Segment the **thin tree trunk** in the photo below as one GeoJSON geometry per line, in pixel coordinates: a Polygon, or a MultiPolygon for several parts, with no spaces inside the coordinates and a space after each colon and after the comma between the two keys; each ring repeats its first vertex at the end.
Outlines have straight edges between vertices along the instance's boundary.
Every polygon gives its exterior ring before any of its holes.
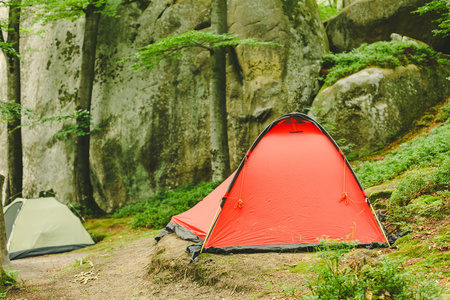
{"type": "MultiPolygon", "coordinates": [[[[97,13],[98,8],[91,4],[85,11],[86,18],[82,51],[82,59],[79,88],[77,98],[77,109],[84,110],[90,112],[91,107],[92,93],[95,74],[95,63],[98,29],[101,14],[97,13]]],[[[88,125],[85,129],[85,135],[81,136],[77,136],[74,156],[74,174],[75,196],[75,201],[82,206],[96,213],[101,212],[93,197],[93,188],[90,179],[90,155],[89,151],[90,137],[90,129],[88,125]]],[[[76,121],[80,123],[87,121],[81,118],[76,121]]]]}
{"type": "MultiPolygon", "coordinates": [[[[20,123],[21,124],[20,116],[11,116],[7,123],[7,157],[8,171],[6,189],[6,195],[5,204],[9,204],[14,198],[22,196],[22,176],[23,172],[22,151],[22,144],[20,123]]],[[[21,101],[20,68],[20,59],[16,54],[20,53],[19,45],[19,38],[20,10],[21,0],[11,1],[11,5],[9,6],[7,42],[11,44],[16,53],[5,52],[7,71],[7,97],[9,102],[14,102],[20,105],[21,101]]]]}
{"type": "Polygon", "coordinates": [[[342,0],[342,8],[344,8],[348,6],[354,2],[355,1],[349,0],[342,0]]]}
{"type": "MultiPolygon", "coordinates": [[[[211,163],[212,171],[212,181],[223,181],[230,173],[230,167],[228,141],[227,126],[226,95],[226,48],[220,47],[211,51],[210,60],[210,133],[212,159],[211,163]]],[[[227,5],[226,0],[212,0],[211,5],[211,24],[212,30],[218,34],[227,33],[227,5]]]]}
{"type": "MultiPolygon", "coordinates": [[[[9,255],[7,249],[7,245],[6,234],[4,217],[3,210],[3,204],[2,193],[0,193],[0,245],[1,249],[0,250],[1,259],[0,260],[0,272],[5,267],[9,267],[11,264],[9,259],[9,255]]],[[[0,175],[0,191],[2,190],[5,179],[4,175],[0,175]]]]}

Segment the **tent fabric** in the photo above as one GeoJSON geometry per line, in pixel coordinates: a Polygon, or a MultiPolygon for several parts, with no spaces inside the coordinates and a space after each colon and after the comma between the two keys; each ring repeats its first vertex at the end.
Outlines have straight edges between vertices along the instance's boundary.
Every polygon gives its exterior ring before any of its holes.
{"type": "Polygon", "coordinates": [[[18,198],[4,209],[6,230],[7,230],[7,248],[9,252],[10,259],[15,259],[52,253],[57,253],[69,251],[81,248],[95,244],[89,234],[84,228],[79,219],[65,206],[52,197],[42,198],[28,199],[18,198]]]}
{"type": "MultiPolygon", "coordinates": [[[[208,196],[191,209],[172,218],[165,231],[160,234],[157,239],[170,232],[188,231],[200,240],[201,251],[217,253],[242,252],[289,251],[297,249],[309,249],[324,240],[357,241],[360,246],[369,247],[378,247],[387,244],[385,235],[374,216],[366,195],[344,155],[332,138],[315,120],[301,113],[292,113],[275,120],[263,131],[251,147],[237,170],[208,196]]],[[[198,247],[194,248],[194,255],[199,254],[198,247]]]]}

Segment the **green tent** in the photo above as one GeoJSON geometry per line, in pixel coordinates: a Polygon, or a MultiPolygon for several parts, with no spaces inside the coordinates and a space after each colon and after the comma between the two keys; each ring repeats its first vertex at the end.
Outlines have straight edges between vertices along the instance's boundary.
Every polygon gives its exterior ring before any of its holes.
{"type": "Polygon", "coordinates": [[[95,244],[89,234],[85,229],[78,218],[72,213],[68,207],[62,204],[52,197],[40,198],[28,199],[18,198],[9,205],[4,208],[5,221],[7,240],[7,247],[10,259],[15,259],[52,253],[66,252],[95,244]]]}

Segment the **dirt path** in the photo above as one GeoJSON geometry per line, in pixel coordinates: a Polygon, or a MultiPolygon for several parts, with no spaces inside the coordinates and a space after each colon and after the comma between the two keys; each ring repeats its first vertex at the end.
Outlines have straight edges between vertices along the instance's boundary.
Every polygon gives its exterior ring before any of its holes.
{"type": "Polygon", "coordinates": [[[19,278],[24,280],[24,288],[10,292],[9,299],[134,299],[146,299],[142,294],[146,292],[149,281],[146,275],[145,267],[148,262],[148,256],[154,244],[153,239],[135,241],[122,247],[100,252],[94,255],[87,256],[85,252],[77,252],[43,256],[18,260],[12,262],[15,269],[19,271],[19,278]],[[78,267],[69,267],[80,263],[81,258],[84,263],[78,267]]]}
{"type": "Polygon", "coordinates": [[[200,263],[222,273],[223,282],[215,285],[202,285],[185,276],[187,271],[178,271],[170,267],[172,261],[177,261],[184,268],[189,265],[188,255],[184,251],[186,242],[174,237],[167,237],[156,246],[154,238],[145,238],[125,243],[121,246],[104,250],[66,253],[29,258],[13,261],[14,268],[20,272],[21,283],[19,288],[8,293],[8,299],[110,299],[127,299],[131,300],[160,299],[232,300],[239,299],[289,299],[283,292],[282,285],[298,283],[302,275],[290,273],[287,269],[276,269],[283,265],[294,265],[306,255],[302,254],[263,254],[255,255],[247,254],[217,257],[204,257],[200,263]],[[170,269],[160,272],[149,272],[150,261],[163,253],[170,269]]]}
{"type": "Polygon", "coordinates": [[[148,275],[147,267],[151,259],[150,255],[156,246],[153,237],[142,240],[138,240],[120,247],[88,255],[87,252],[76,252],[42,256],[16,260],[12,261],[15,270],[19,271],[19,279],[23,281],[20,288],[9,292],[8,299],[34,299],[38,300],[45,299],[131,299],[135,300],[156,299],[242,299],[242,295],[230,295],[230,291],[219,291],[209,286],[199,286],[189,279],[172,282],[166,282],[148,275]],[[84,261],[81,265],[80,260],[84,261]]]}
{"type": "Polygon", "coordinates": [[[61,254],[40,256],[21,259],[11,261],[13,267],[15,271],[19,272],[19,279],[24,281],[32,279],[36,277],[53,274],[61,269],[73,264],[85,257],[88,254],[81,252],[72,252],[61,254]]]}

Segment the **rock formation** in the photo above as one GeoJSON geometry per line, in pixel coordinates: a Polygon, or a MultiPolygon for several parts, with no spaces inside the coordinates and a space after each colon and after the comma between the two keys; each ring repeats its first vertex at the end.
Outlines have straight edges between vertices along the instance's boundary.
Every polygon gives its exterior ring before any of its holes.
{"type": "Polygon", "coordinates": [[[433,22],[437,17],[435,13],[428,13],[423,15],[411,14],[430,0],[359,0],[346,7],[339,15],[326,21],[326,30],[330,45],[330,50],[334,52],[340,52],[349,51],[359,46],[364,43],[373,43],[379,41],[389,41],[391,33],[396,33],[416,39],[428,44],[436,50],[445,53],[450,54],[450,37],[445,38],[433,36],[432,30],[437,28],[437,24],[433,22]]]}
{"type": "MultiPolygon", "coordinates": [[[[374,68],[364,70],[340,80],[319,93],[322,56],[328,51],[328,35],[332,51],[350,50],[361,44],[390,39],[392,33],[404,35],[427,43],[440,50],[449,42],[430,38],[431,27],[410,25],[419,23],[411,12],[426,0],[360,0],[346,7],[341,14],[327,22],[327,35],[321,22],[315,0],[238,0],[228,0],[228,23],[230,33],[280,43],[285,47],[262,47],[240,46],[229,49],[227,71],[228,124],[231,168],[236,168],[246,151],[262,129],[275,118],[289,112],[310,110],[322,121],[334,125],[333,138],[343,138],[361,152],[385,144],[393,137],[407,131],[426,109],[437,104],[450,94],[449,69],[440,65],[399,67],[393,70],[374,68]]],[[[130,69],[130,63],[116,63],[123,58],[131,56],[140,48],[165,37],[194,29],[207,31],[210,26],[210,2],[206,0],[142,0],[119,6],[119,17],[101,17],[92,108],[93,121],[100,129],[92,132],[90,151],[91,175],[96,201],[107,213],[128,203],[145,199],[163,188],[174,188],[184,183],[210,180],[209,123],[209,54],[201,49],[192,50],[176,63],[161,62],[154,70],[137,72],[130,69]]],[[[49,29],[43,38],[29,35],[22,40],[23,52],[22,77],[22,102],[24,107],[33,109],[41,118],[74,112],[77,93],[84,20],[60,22],[49,29]]],[[[24,197],[37,197],[40,191],[53,190],[60,202],[73,202],[73,137],[56,138],[55,134],[74,120],[23,127],[24,171],[24,197]]],[[[5,63],[0,59],[0,79],[3,83],[5,63]]],[[[5,174],[6,162],[0,159],[0,174],[5,174]]],[[[5,98],[4,85],[0,83],[0,100],[5,98]]],[[[6,157],[4,144],[0,144],[0,157],[6,157]]],[[[0,139],[5,140],[5,130],[0,127],[0,139]]]]}
{"type": "Polygon", "coordinates": [[[345,139],[344,145],[352,144],[353,150],[366,151],[385,145],[405,133],[411,128],[415,120],[419,119],[427,109],[438,104],[450,93],[450,82],[444,78],[450,74],[449,67],[436,66],[420,67],[413,65],[391,69],[369,68],[337,81],[334,85],[324,89],[319,93],[312,105],[311,113],[321,120],[334,125],[332,133],[334,139],[345,139]]]}
{"type": "MultiPolygon", "coordinates": [[[[91,134],[91,176],[96,200],[103,209],[108,212],[127,203],[144,199],[160,188],[172,188],[187,182],[196,182],[210,179],[210,164],[208,118],[208,53],[199,49],[192,52],[177,63],[162,63],[153,71],[135,72],[117,61],[134,53],[141,47],[164,37],[194,29],[208,29],[210,22],[209,15],[210,3],[206,0],[152,1],[138,1],[120,6],[118,18],[102,17],[100,29],[92,110],[94,122],[101,129],[91,134]]],[[[260,1],[231,0],[229,4],[229,31],[247,37],[255,37],[262,41],[274,41],[286,46],[282,48],[247,47],[239,46],[230,50],[228,60],[228,97],[230,150],[233,169],[259,132],[274,118],[294,110],[303,110],[309,106],[320,88],[318,78],[321,57],[327,50],[328,45],[315,0],[293,1],[269,0],[260,1]]],[[[73,112],[78,83],[83,20],[75,22],[59,22],[42,37],[28,36],[23,38],[22,47],[38,50],[24,53],[24,62],[22,66],[23,106],[34,110],[41,117],[73,112]]],[[[38,196],[39,191],[54,189],[60,202],[72,202],[73,138],[59,139],[53,135],[72,121],[23,128],[24,162],[24,197],[38,196]]],[[[0,163],[0,173],[5,173],[6,163],[3,159],[0,163]]],[[[4,62],[0,61],[0,74],[4,74],[4,62]]],[[[5,149],[0,146],[0,154],[3,158],[5,149]]],[[[0,86],[0,97],[5,96],[0,86]]]]}

